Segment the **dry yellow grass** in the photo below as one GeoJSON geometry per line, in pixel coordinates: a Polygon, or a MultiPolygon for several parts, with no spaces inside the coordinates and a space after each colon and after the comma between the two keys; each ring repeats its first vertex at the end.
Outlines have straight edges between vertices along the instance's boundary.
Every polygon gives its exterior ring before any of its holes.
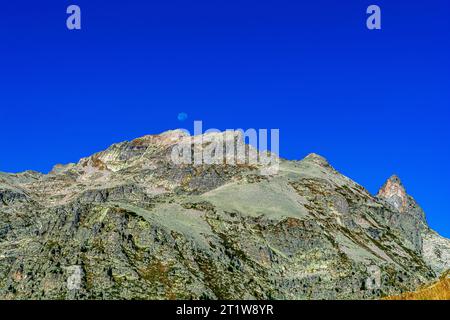
{"type": "Polygon", "coordinates": [[[450,300],[450,272],[446,272],[440,279],[440,280],[432,284],[419,289],[415,292],[404,293],[404,294],[397,296],[386,297],[385,300],[450,300]]]}

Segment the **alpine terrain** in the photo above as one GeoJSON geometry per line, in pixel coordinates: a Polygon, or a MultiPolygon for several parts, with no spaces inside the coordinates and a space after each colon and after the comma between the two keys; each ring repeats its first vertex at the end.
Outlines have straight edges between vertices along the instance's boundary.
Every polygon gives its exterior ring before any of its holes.
{"type": "MultiPolygon", "coordinates": [[[[435,281],[450,268],[450,240],[442,237],[428,227],[424,212],[407,192],[398,177],[392,176],[375,196],[353,181],[339,173],[321,156],[312,153],[300,161],[279,160],[279,170],[268,174],[260,164],[178,164],[172,160],[173,148],[181,143],[195,143],[195,148],[217,153],[211,143],[224,137],[223,133],[213,133],[193,139],[179,129],[113,145],[104,151],[82,159],[77,164],[57,165],[48,175],[32,171],[15,174],[0,173],[0,299],[377,299],[413,291],[435,281]]],[[[248,155],[259,152],[244,143],[243,134],[235,133],[232,138],[238,147],[244,147],[248,155]]]]}

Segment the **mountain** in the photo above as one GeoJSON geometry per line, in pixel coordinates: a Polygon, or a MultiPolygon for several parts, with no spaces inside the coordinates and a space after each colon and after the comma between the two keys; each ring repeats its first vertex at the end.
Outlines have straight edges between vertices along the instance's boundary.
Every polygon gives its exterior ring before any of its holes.
{"type": "Polygon", "coordinates": [[[198,149],[218,154],[222,147],[213,142],[223,140],[236,142],[236,148],[245,148],[247,157],[260,152],[245,144],[242,134],[213,133],[191,138],[179,129],[112,145],[106,150],[82,159],[77,164],[57,165],[48,175],[31,171],[15,174],[0,173],[0,298],[11,299],[375,299],[411,291],[434,280],[450,267],[450,240],[443,238],[429,228],[423,211],[405,189],[398,177],[392,176],[375,196],[353,181],[337,172],[322,156],[311,154],[301,161],[279,160],[279,170],[271,172],[265,164],[231,164],[227,161],[214,164],[174,163],[173,158],[174,150],[182,143],[193,147],[191,158],[198,149]]]}

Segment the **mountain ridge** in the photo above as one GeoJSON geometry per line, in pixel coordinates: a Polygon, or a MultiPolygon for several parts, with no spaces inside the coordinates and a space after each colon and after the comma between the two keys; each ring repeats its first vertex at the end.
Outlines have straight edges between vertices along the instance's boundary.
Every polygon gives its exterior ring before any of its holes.
{"type": "MultiPolygon", "coordinates": [[[[391,177],[375,196],[363,187],[336,171],[326,159],[316,154],[311,154],[298,161],[279,159],[279,172],[261,175],[261,165],[195,164],[175,164],[171,159],[173,148],[180,143],[200,143],[200,149],[210,148],[211,141],[220,138],[224,132],[190,138],[180,129],[110,145],[106,150],[81,159],[78,163],[56,165],[48,175],[30,171],[17,174],[0,174],[0,297],[11,299],[173,299],[177,298],[244,299],[371,299],[410,291],[434,279],[450,267],[450,241],[440,236],[427,225],[424,212],[406,191],[398,176],[391,177]],[[76,270],[76,286],[68,286],[68,281],[73,279],[76,270]]],[[[255,150],[245,145],[241,135],[231,138],[250,155],[255,150]]]]}

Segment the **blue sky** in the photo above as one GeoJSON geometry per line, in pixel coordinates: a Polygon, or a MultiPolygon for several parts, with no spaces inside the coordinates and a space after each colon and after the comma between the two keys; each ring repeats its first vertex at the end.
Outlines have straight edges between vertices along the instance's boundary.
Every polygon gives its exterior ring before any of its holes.
{"type": "Polygon", "coordinates": [[[450,3],[446,0],[412,1],[323,1],[263,1],[213,1],[143,1],[61,1],[39,0],[35,1],[3,2],[0,7],[0,103],[2,147],[0,153],[0,171],[15,172],[30,169],[48,172],[54,164],[71,162],[105,148],[112,143],[180,127],[190,129],[193,120],[202,120],[205,128],[280,128],[281,155],[290,159],[300,159],[312,151],[323,155],[340,171],[375,193],[393,172],[400,176],[408,190],[424,208],[431,227],[450,238],[449,164],[450,52],[450,3]],[[69,4],[78,4],[82,11],[82,31],[68,31],[65,25],[66,9],[69,4]],[[373,3],[382,8],[382,31],[369,31],[366,27],[366,8],[373,3]],[[177,116],[183,111],[189,119],[181,123],[177,116]]]}

